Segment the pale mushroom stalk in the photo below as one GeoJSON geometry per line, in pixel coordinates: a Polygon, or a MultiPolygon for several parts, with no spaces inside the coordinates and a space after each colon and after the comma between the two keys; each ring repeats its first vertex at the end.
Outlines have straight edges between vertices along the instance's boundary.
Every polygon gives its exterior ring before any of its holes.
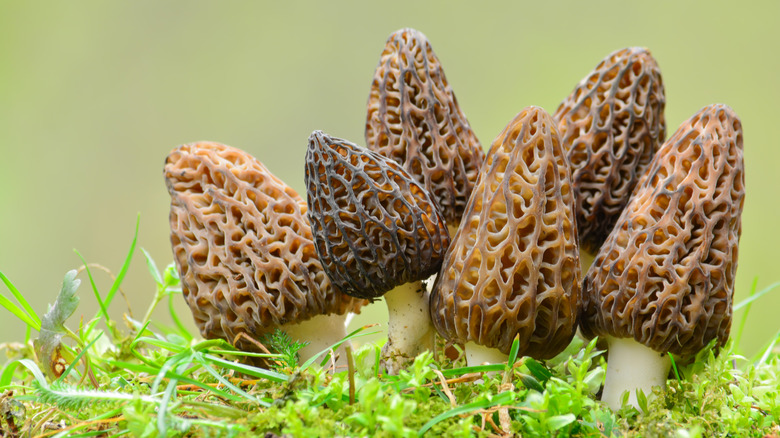
{"type": "Polygon", "coordinates": [[[474,342],[466,342],[464,348],[468,366],[475,366],[485,364],[496,364],[507,363],[508,359],[508,355],[495,348],[487,347],[474,342]]]}
{"type": "Polygon", "coordinates": [[[400,363],[405,363],[424,351],[433,349],[435,338],[435,330],[430,319],[429,308],[429,294],[419,280],[401,285],[388,292],[384,296],[388,311],[388,340],[383,349],[383,356],[387,358],[386,363],[389,372],[393,371],[397,372],[400,367],[400,363]]]}
{"type": "MultiPolygon", "coordinates": [[[[332,314],[328,315],[317,315],[306,321],[283,325],[279,328],[284,331],[294,340],[309,342],[306,346],[302,348],[298,351],[300,362],[304,362],[316,354],[324,350],[329,348],[343,339],[347,335],[346,330],[346,326],[347,314],[332,314]]],[[[346,365],[346,359],[344,347],[350,345],[348,340],[336,350],[337,358],[336,365],[341,366],[346,365]]]]}
{"type": "Polygon", "coordinates": [[[316,131],[309,138],[305,179],[310,218],[317,254],[328,277],[344,293],[360,298],[375,299],[385,296],[388,309],[388,341],[383,350],[383,361],[388,373],[395,374],[419,353],[433,347],[433,332],[429,316],[428,293],[420,282],[437,272],[450,241],[442,214],[428,192],[395,161],[347,141],[316,131]]]}
{"type": "Polygon", "coordinates": [[[637,391],[641,390],[648,398],[651,394],[654,386],[665,388],[666,382],[671,366],[671,361],[668,354],[658,352],[637,342],[632,338],[619,338],[608,336],[608,358],[605,383],[601,399],[605,402],[614,410],[620,409],[623,393],[629,391],[628,405],[638,406],[637,397],[637,391]]]}

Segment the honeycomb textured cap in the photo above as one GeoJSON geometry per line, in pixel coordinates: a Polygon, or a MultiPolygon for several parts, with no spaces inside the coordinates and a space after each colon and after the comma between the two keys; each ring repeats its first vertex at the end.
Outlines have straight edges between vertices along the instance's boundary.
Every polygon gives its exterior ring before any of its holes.
{"type": "Polygon", "coordinates": [[[639,179],[646,169],[665,137],[665,95],[660,70],[657,63],[648,50],[634,47],[614,52],[599,63],[561,104],[554,115],[568,159],[571,165],[580,245],[587,252],[595,254],[608,235],[629,199],[639,179]]]}
{"type": "Polygon", "coordinates": [[[401,164],[433,197],[448,224],[458,225],[484,159],[484,151],[460,108],[439,61],[425,35],[415,29],[402,29],[392,34],[388,39],[373,78],[369,97],[365,135],[367,147],[401,164]]]}
{"type": "Polygon", "coordinates": [[[702,109],[682,125],[658,152],[612,232],[597,255],[583,283],[584,314],[581,329],[586,336],[604,335],[631,338],[659,352],[670,352],[682,356],[693,355],[715,338],[721,346],[728,338],[732,313],[732,299],[744,200],[743,140],[741,122],[732,109],[724,105],[712,105],[702,109]]]}
{"type": "Polygon", "coordinates": [[[479,180],[466,209],[463,220],[446,255],[431,296],[431,312],[435,327],[444,338],[461,342],[473,342],[508,353],[515,336],[520,335],[520,354],[542,359],[552,357],[564,349],[573,337],[579,311],[580,266],[570,173],[554,121],[542,108],[528,107],[515,117],[492,144],[479,180]]]}
{"type": "Polygon", "coordinates": [[[207,338],[222,338],[231,342],[240,333],[258,336],[281,324],[307,320],[316,315],[334,313],[341,314],[358,309],[362,302],[335,291],[317,258],[308,221],[305,216],[306,204],[297,193],[273,175],[255,158],[241,150],[220,144],[203,142],[183,145],[173,150],[166,159],[164,170],[165,181],[171,197],[170,225],[174,259],[180,274],[183,295],[203,336],[207,338]]]}
{"type": "Polygon", "coordinates": [[[419,184],[394,161],[344,140],[316,131],[310,136],[306,160],[305,178],[310,219],[317,252],[325,271],[335,285],[343,292],[356,297],[374,299],[399,285],[424,279],[437,272],[449,243],[448,232],[443,218],[426,190],[419,184]]]}

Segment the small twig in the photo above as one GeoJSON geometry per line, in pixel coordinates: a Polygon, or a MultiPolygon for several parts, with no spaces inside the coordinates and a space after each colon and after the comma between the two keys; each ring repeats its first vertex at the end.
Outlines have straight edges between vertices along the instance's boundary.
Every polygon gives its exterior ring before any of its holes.
{"type": "Polygon", "coordinates": [[[355,403],[355,386],[354,375],[355,371],[354,366],[354,360],[351,345],[346,345],[345,349],[347,356],[348,377],[349,387],[349,404],[351,405],[355,403]]]}
{"type": "Polygon", "coordinates": [[[121,415],[120,416],[107,419],[97,420],[90,421],[73,424],[72,426],[62,429],[52,431],[36,436],[39,438],[44,438],[53,435],[71,430],[77,428],[99,424],[114,423],[125,420],[125,416],[121,415]]]}
{"type": "Polygon", "coordinates": [[[434,373],[436,373],[440,380],[439,381],[442,386],[443,391],[448,398],[452,407],[456,407],[457,403],[456,399],[449,388],[447,380],[441,371],[434,369],[434,373]]]}
{"type": "MultiPolygon", "coordinates": [[[[89,263],[86,266],[82,265],[76,270],[79,274],[86,269],[86,267],[92,268],[96,268],[103,271],[115,282],[117,278],[110,269],[99,264],[95,263],[89,263]]],[[[125,301],[128,311],[129,316],[134,319],[131,306],[128,298],[120,286],[118,290],[122,296],[125,301]]]]}

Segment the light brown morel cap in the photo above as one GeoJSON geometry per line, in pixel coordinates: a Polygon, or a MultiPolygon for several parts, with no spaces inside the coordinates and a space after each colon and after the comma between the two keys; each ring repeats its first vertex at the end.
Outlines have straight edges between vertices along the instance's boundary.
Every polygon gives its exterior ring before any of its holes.
{"type": "Polygon", "coordinates": [[[554,121],[542,108],[528,107],[515,117],[492,144],[477,186],[472,194],[461,224],[446,255],[431,296],[431,314],[436,329],[445,338],[463,343],[473,342],[508,353],[515,336],[520,335],[520,354],[542,359],[552,357],[564,349],[573,337],[579,311],[578,297],[581,271],[573,206],[574,199],[569,170],[554,121]]]}
{"type": "Polygon", "coordinates": [[[203,336],[207,338],[223,338],[231,342],[240,333],[258,336],[282,324],[303,321],[320,314],[343,313],[357,310],[362,302],[334,290],[317,257],[306,215],[307,206],[297,193],[273,175],[255,158],[241,150],[220,144],[203,142],[183,145],[173,150],[166,159],[164,170],[165,181],[171,197],[170,225],[174,259],[180,274],[183,295],[203,336]]]}
{"type": "Polygon", "coordinates": [[[476,181],[484,156],[484,151],[460,108],[439,61],[425,35],[415,29],[402,29],[392,34],[388,39],[375,72],[370,91],[365,134],[367,147],[401,164],[433,197],[448,224],[457,225],[476,181]]]}
{"type": "Polygon", "coordinates": [[[660,70],[655,60],[647,49],[634,47],[616,51],[600,62],[561,104],[554,115],[568,159],[571,164],[580,246],[584,250],[594,255],[603,243],[629,199],[639,179],[646,169],[665,137],[665,95],[660,70]]]}
{"type": "Polygon", "coordinates": [[[438,271],[444,254],[450,242],[445,222],[427,191],[394,161],[344,140],[316,131],[310,136],[306,160],[305,179],[310,220],[318,255],[325,271],[335,285],[345,293],[359,298],[375,299],[399,285],[424,279],[438,271]]]}
{"type": "Polygon", "coordinates": [[[728,338],[732,313],[732,299],[744,196],[743,136],[741,122],[732,109],[724,105],[712,105],[704,108],[680,126],[673,136],[661,147],[636,189],[634,195],[598,254],[583,283],[584,314],[581,329],[587,337],[610,335],[614,337],[631,338],[659,352],[670,352],[682,356],[693,355],[715,338],[721,346],[728,338]]]}

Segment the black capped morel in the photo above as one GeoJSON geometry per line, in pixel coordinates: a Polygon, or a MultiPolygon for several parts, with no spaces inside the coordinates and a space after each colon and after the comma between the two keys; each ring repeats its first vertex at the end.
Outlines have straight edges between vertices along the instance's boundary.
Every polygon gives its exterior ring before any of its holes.
{"type": "Polygon", "coordinates": [[[316,130],[310,137],[306,160],[305,180],[310,219],[317,253],[329,278],[343,292],[359,298],[374,299],[384,295],[389,311],[388,342],[383,350],[388,371],[394,373],[407,360],[432,347],[433,332],[428,311],[428,294],[423,291],[420,281],[437,272],[449,243],[447,229],[443,218],[426,190],[394,161],[342,139],[331,137],[316,130]]]}

